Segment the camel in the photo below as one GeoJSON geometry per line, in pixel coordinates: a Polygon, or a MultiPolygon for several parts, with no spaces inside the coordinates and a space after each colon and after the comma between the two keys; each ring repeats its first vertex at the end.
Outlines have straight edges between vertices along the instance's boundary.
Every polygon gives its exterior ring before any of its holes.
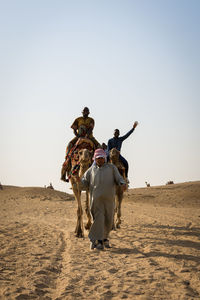
{"type": "Polygon", "coordinates": [[[145,182],[146,186],[149,187],[150,187],[150,183],[145,182]]]}
{"type": "MultiPolygon", "coordinates": [[[[81,182],[80,180],[83,175],[90,166],[91,166],[94,147],[94,145],[92,141],[86,138],[80,138],[79,143],[76,150],[73,154],[71,158],[71,170],[69,178],[75,198],[77,201],[78,206],[77,213],[77,222],[75,230],[76,237],[84,237],[83,214],[83,210],[81,200],[81,182]]],[[[91,219],[89,197],[89,190],[86,190],[86,195],[85,210],[87,217],[87,223],[85,227],[85,229],[89,230],[90,228],[92,223],[91,219]]]]}
{"type": "Polygon", "coordinates": [[[47,189],[53,189],[54,190],[52,183],[51,182],[49,186],[47,186],[47,189]]]}
{"type": "MultiPolygon", "coordinates": [[[[116,186],[116,191],[115,204],[116,222],[116,224],[114,219],[114,221],[113,228],[114,230],[116,225],[116,228],[120,228],[121,220],[121,206],[124,192],[121,186],[116,186]]],[[[123,178],[127,181],[126,178],[125,173],[125,169],[122,163],[119,159],[120,151],[119,152],[116,148],[112,148],[109,154],[110,159],[110,163],[114,164],[118,169],[123,178]]],[[[127,186],[128,188],[128,185],[127,186]]]]}

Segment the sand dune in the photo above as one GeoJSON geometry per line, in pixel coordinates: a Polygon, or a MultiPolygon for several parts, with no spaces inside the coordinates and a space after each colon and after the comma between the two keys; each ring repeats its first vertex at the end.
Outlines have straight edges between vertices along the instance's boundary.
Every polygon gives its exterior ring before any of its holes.
{"type": "Polygon", "coordinates": [[[62,192],[48,189],[32,187],[28,188],[5,186],[0,192],[0,238],[1,246],[0,253],[1,257],[0,266],[0,299],[142,299],[173,299],[200,299],[200,181],[138,189],[131,189],[126,193],[122,208],[123,218],[121,229],[111,232],[111,242],[112,248],[102,251],[90,250],[86,231],[84,239],[77,239],[74,235],[76,220],[76,203],[73,196],[62,192]]]}

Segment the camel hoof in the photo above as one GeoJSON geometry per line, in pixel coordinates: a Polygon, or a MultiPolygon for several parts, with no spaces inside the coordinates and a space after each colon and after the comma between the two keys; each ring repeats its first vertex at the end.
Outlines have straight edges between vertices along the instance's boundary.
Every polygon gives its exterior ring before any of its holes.
{"type": "Polygon", "coordinates": [[[83,238],[84,236],[83,230],[79,228],[77,229],[76,227],[75,232],[75,236],[79,238],[83,238]]]}
{"type": "Polygon", "coordinates": [[[91,224],[90,223],[85,225],[85,229],[88,230],[91,228],[91,224]]]}
{"type": "Polygon", "coordinates": [[[82,233],[77,233],[76,236],[78,238],[83,238],[84,236],[84,234],[82,233]]]}

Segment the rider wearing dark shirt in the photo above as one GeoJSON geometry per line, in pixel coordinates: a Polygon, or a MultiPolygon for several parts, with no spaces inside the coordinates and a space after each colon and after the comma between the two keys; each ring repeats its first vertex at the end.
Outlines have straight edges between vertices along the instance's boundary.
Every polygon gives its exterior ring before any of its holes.
{"type": "MultiPolygon", "coordinates": [[[[120,133],[119,129],[115,129],[114,133],[114,137],[108,140],[108,153],[109,153],[111,149],[115,148],[119,151],[121,151],[122,144],[124,140],[128,138],[133,132],[136,127],[137,127],[138,123],[137,121],[133,124],[133,128],[129,131],[123,136],[119,137],[120,133]]],[[[120,156],[119,157],[125,168],[125,174],[127,178],[128,176],[128,163],[126,159],[120,154],[120,156]]]]}

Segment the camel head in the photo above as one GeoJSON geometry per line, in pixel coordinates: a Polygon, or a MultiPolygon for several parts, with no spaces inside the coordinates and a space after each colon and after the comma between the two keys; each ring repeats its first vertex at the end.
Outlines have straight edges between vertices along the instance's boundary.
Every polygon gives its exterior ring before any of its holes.
{"type": "Polygon", "coordinates": [[[82,177],[85,172],[90,166],[92,163],[92,161],[93,151],[89,151],[88,149],[82,149],[78,151],[78,159],[80,167],[79,172],[79,177],[82,177]]]}
{"type": "Polygon", "coordinates": [[[92,159],[93,151],[89,151],[88,149],[82,149],[78,151],[78,154],[80,165],[81,163],[86,164],[86,163],[90,164],[92,163],[92,159]]]}
{"type": "Polygon", "coordinates": [[[119,151],[115,148],[111,149],[111,150],[109,154],[111,162],[115,162],[119,160],[120,151],[119,151]]]}

